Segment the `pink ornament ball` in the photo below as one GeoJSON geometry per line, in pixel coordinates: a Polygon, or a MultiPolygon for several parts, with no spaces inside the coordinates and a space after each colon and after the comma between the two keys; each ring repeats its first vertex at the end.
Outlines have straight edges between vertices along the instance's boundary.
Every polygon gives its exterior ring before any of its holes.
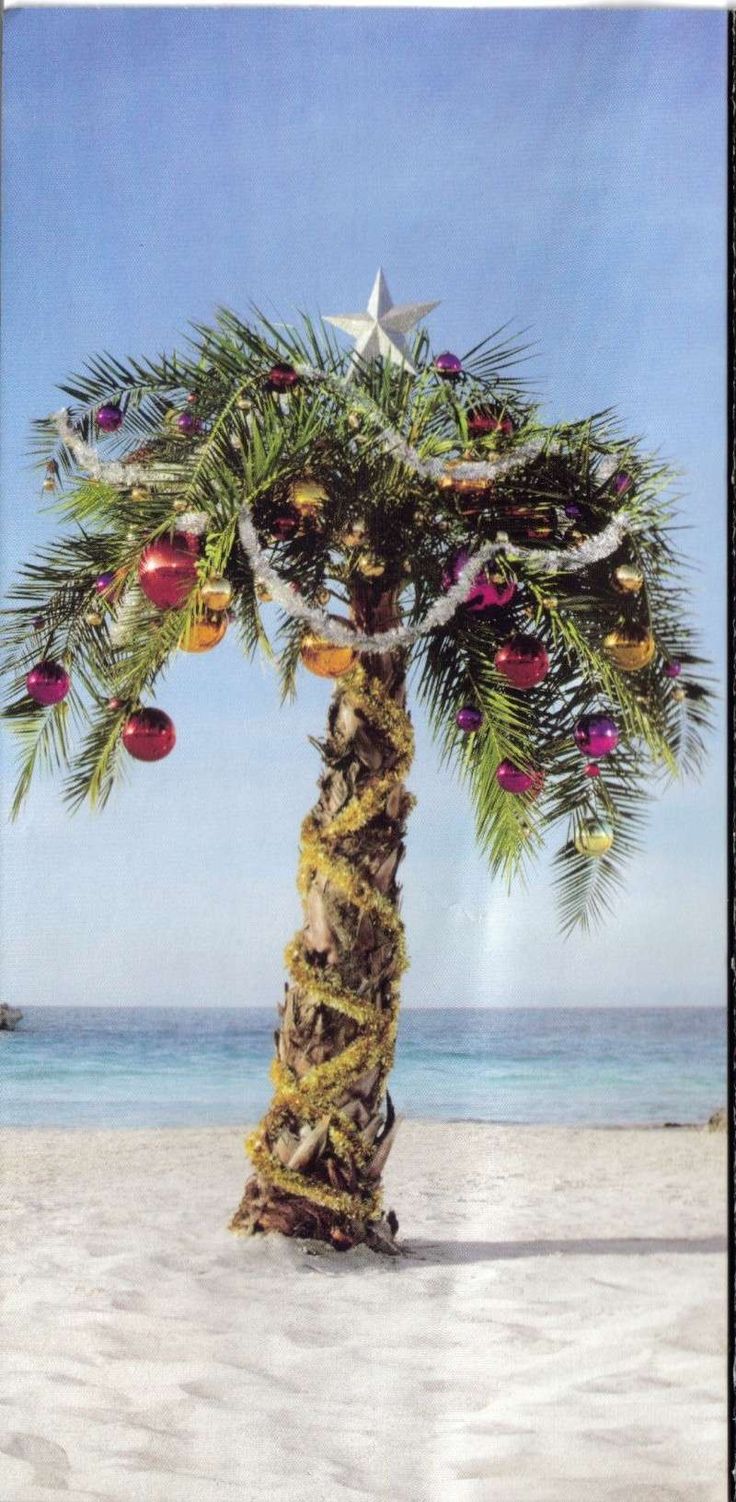
{"type": "MultiPolygon", "coordinates": [[[[494,578],[482,569],[472,581],[464,603],[465,608],[474,612],[502,608],[510,604],[516,593],[516,582],[512,579],[494,578]]],[[[455,556],[448,571],[443,575],[443,585],[446,590],[456,583],[470,556],[464,549],[455,556]]]]}
{"type": "Polygon", "coordinates": [[[504,791],[514,795],[529,793],[536,797],[543,786],[543,773],[538,770],[527,771],[518,767],[511,760],[503,760],[496,769],[496,777],[499,785],[504,791]]]}
{"type": "Polygon", "coordinates": [[[550,660],[544,645],[538,638],[526,633],[518,633],[502,645],[495,654],[494,663],[497,670],[512,686],[521,691],[526,691],[536,686],[546,677],[550,667],[550,660]]]}
{"type": "Polygon", "coordinates": [[[37,704],[47,707],[54,705],[62,701],[69,692],[70,684],[69,674],[60,663],[47,658],[35,665],[26,676],[26,687],[29,695],[37,704]]]}
{"type": "Polygon", "coordinates": [[[584,769],[584,775],[590,779],[594,779],[600,776],[600,768],[596,762],[589,762],[584,769]]]}
{"type": "Polygon", "coordinates": [[[123,420],[123,413],[119,406],[107,404],[102,406],[97,410],[96,417],[96,423],[101,432],[112,433],[118,430],[122,424],[123,420]]]}
{"type": "Polygon", "coordinates": [[[628,492],[633,483],[633,478],[628,472],[622,471],[618,471],[612,478],[611,484],[616,495],[623,495],[628,492]]]}
{"type": "Polygon", "coordinates": [[[462,363],[459,357],[449,351],[445,351],[436,357],[433,363],[435,371],[444,378],[453,381],[459,379],[463,373],[462,363]]]}
{"type": "Polygon", "coordinates": [[[673,659],[664,666],[664,676],[670,679],[676,679],[680,674],[682,670],[682,665],[679,660],[673,659]]]}
{"type": "Polygon", "coordinates": [[[579,750],[588,757],[597,758],[604,756],[616,749],[620,739],[620,734],[615,722],[609,715],[589,715],[581,717],[574,729],[574,738],[579,750]]]}
{"type": "Polygon", "coordinates": [[[299,377],[297,372],[292,365],[285,363],[277,363],[270,370],[266,379],[267,390],[278,393],[290,391],[298,382],[299,377]]]}
{"type": "Polygon", "coordinates": [[[463,706],[458,711],[456,715],[456,723],[459,729],[466,734],[475,732],[479,729],[483,721],[483,713],[474,706],[463,706]]]}
{"type": "Polygon", "coordinates": [[[141,590],[155,606],[162,610],[180,608],[185,602],[197,580],[197,540],[192,541],[188,534],[177,534],[173,539],[159,538],[148,546],[141,556],[138,573],[141,590]]]}

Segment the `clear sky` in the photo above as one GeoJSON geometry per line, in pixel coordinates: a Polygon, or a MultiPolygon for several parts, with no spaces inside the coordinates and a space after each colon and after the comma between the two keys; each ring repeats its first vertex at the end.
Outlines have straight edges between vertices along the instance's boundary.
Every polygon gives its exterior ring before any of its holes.
{"type": "MultiPolygon", "coordinates": [[[[59,404],[54,387],[96,350],[158,354],[222,303],[244,313],[251,301],[278,316],[360,309],[381,263],[396,302],[442,299],[429,324],[435,349],[463,350],[505,320],[529,329],[540,350],[529,370],[545,394],[547,416],[572,419],[607,406],[683,471],[683,518],[698,565],[697,600],[706,648],[723,676],[725,628],[725,83],[726,13],[679,10],[503,10],[135,9],[17,9],[6,14],[2,397],[2,514],[5,574],[49,533],[37,475],[26,467],[30,420],[59,404]]],[[[293,883],[300,819],[312,800],[319,762],[306,737],[321,731],[330,689],[305,673],[297,705],[279,710],[276,683],[264,667],[246,665],[229,638],[206,658],[181,657],[157,698],[179,727],[176,752],[160,766],[136,766],[104,815],[67,816],[52,786],[39,785],[19,825],[1,829],[3,950],[0,998],[16,1003],[275,1004],[282,990],[282,948],[299,918],[293,883]]],[[[413,964],[404,987],[408,1005],[722,1003],[725,979],[725,778],[722,734],[703,782],[673,789],[653,808],[646,845],[608,928],[587,938],[559,939],[547,866],[510,897],[483,870],[464,797],[443,771],[420,721],[403,903],[413,964]]],[[[2,744],[5,789],[11,784],[9,735],[2,744]]]]}

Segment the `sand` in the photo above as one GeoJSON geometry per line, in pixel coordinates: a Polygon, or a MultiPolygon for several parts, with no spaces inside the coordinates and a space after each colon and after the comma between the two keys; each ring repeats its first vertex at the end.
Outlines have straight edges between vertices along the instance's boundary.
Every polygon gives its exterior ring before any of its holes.
{"type": "Polygon", "coordinates": [[[725,1138],[697,1129],[605,1130],[405,1122],[389,1165],[387,1201],[398,1210],[407,1257],[391,1262],[364,1253],[313,1255],[293,1242],[238,1240],[224,1229],[246,1174],[240,1131],[220,1128],[125,1131],[12,1130],[4,1136],[2,1183],[4,1301],[0,1390],[0,1502],[89,1502],[619,1502],[726,1502],[725,1138]]]}

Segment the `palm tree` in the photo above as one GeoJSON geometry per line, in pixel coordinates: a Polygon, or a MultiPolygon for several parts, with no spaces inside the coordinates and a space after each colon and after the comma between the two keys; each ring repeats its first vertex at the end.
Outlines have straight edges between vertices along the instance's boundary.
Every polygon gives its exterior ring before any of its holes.
{"type": "Polygon", "coordinates": [[[668,533],[670,473],[621,431],[610,411],[566,424],[545,424],[518,369],[523,352],[500,332],[461,357],[432,355],[426,333],[347,357],[323,325],[275,326],[258,314],[248,323],[223,310],[212,327],[196,326],[183,354],[137,362],[98,356],[63,388],[68,406],[36,424],[37,452],[67,530],[22,569],[5,613],[10,720],[20,740],[21,764],[13,811],[17,814],[38,768],[66,765],[65,801],[104,806],[126,755],[154,761],[174,745],[171,721],[146,701],[180,650],[208,650],[231,628],[249,657],[261,650],[279,667],[285,696],[294,694],[299,666],[334,679],[317,801],[303,824],[299,880],[305,922],[286,951],[289,978],[280,1012],[270,1109],[247,1143],[254,1169],[231,1225],[241,1232],[270,1231],[392,1250],[398,1221],[381,1210],[381,1174],[398,1126],[387,1086],[394,1051],[401,975],[406,964],[398,875],[412,800],[405,784],[413,753],[407,682],[471,797],[478,841],[494,872],[508,880],[533,859],[553,825],[563,829],[555,866],[564,932],[602,918],[636,844],[644,804],[665,778],[698,769],[709,701],[686,612],[680,562],[668,533]]]}

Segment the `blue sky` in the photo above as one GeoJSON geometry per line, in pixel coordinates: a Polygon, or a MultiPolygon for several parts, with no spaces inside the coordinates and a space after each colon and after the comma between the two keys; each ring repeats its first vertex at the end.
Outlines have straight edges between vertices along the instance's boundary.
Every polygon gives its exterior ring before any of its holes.
{"type": "MultiPolygon", "coordinates": [[[[696,601],[707,650],[722,678],[725,634],[725,13],[678,10],[503,11],[258,9],[46,9],[8,12],[5,43],[2,424],[2,531],[6,573],[49,533],[37,476],[26,467],[29,421],[58,403],[54,387],[96,350],[156,354],[223,303],[245,312],[252,301],[277,316],[342,312],[363,306],[379,263],[397,301],[442,299],[429,324],[434,347],[461,350],[504,321],[530,330],[539,350],[530,367],[552,417],[578,417],[608,405],[683,471],[682,517],[699,564],[696,601]]],[[[299,918],[293,883],[300,819],[312,800],[318,762],[305,737],[320,733],[330,690],[305,674],[297,705],[282,710],[269,672],[243,663],[229,638],[211,656],[180,661],[157,699],[178,723],[177,751],[158,767],[136,766],[104,815],[67,817],[54,788],[40,784],[19,825],[2,827],[2,998],[13,1002],[270,1004],[281,995],[283,946],[299,918]]],[[[420,723],[403,903],[413,964],[404,989],[408,1005],[721,1003],[725,984],[725,771],[722,733],[703,782],[673,789],[653,808],[646,845],[608,928],[587,938],[559,938],[547,865],[510,897],[483,870],[464,796],[446,777],[420,723]]],[[[12,782],[9,736],[2,744],[5,789],[12,782]]]]}

